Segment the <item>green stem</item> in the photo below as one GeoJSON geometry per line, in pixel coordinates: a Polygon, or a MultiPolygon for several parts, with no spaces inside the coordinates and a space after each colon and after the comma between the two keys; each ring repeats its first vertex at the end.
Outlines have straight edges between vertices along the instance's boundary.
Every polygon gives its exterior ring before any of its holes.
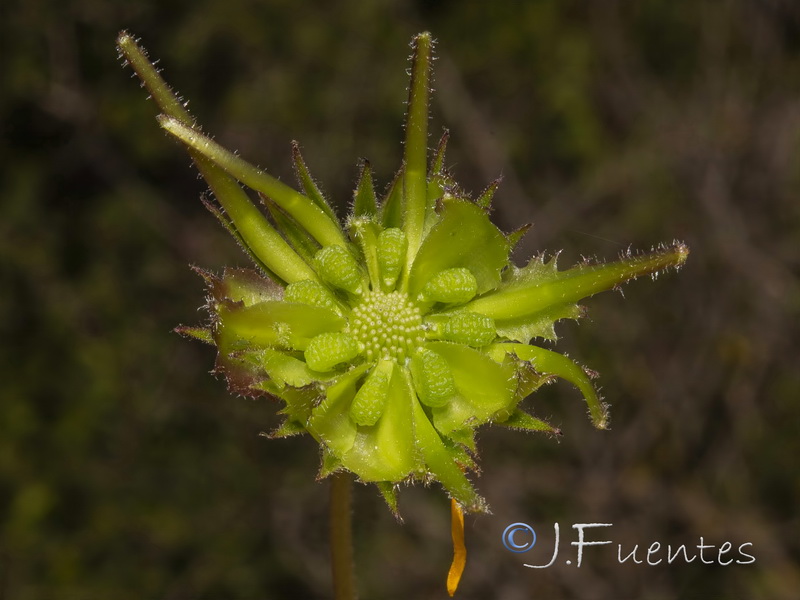
{"type": "Polygon", "coordinates": [[[352,493],[352,475],[347,472],[340,472],[331,475],[330,502],[330,542],[333,583],[335,600],[356,600],[356,593],[353,569],[352,511],[351,507],[352,493]]]}

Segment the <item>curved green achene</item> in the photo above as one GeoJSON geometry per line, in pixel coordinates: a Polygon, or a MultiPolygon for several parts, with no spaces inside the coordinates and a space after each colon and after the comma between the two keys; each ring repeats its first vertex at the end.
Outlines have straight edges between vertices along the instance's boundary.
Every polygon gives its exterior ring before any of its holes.
{"type": "Polygon", "coordinates": [[[649,254],[622,259],[615,262],[593,266],[579,266],[563,272],[554,272],[553,276],[543,279],[534,279],[517,283],[513,280],[494,291],[474,300],[466,305],[465,309],[489,316],[497,320],[523,318],[545,311],[554,306],[573,303],[602,291],[611,289],[625,282],[643,275],[656,273],[668,267],[677,267],[684,263],[688,255],[688,248],[683,244],[677,242],[674,246],[649,254]]]}
{"type": "MultiPolygon", "coordinates": [[[[291,282],[316,277],[312,269],[298,256],[249,199],[234,180],[212,162],[204,158],[200,152],[190,149],[190,154],[202,174],[248,248],[268,268],[284,281],[291,282]]],[[[122,33],[118,39],[118,48],[140,78],[162,111],[171,118],[187,127],[193,126],[194,119],[153,66],[130,34],[122,33]]]]}
{"type": "Polygon", "coordinates": [[[284,292],[283,298],[286,302],[290,302],[310,305],[333,310],[339,314],[343,314],[345,307],[334,295],[329,288],[319,282],[311,280],[305,280],[287,285],[284,292]]]}
{"type": "Polygon", "coordinates": [[[293,217],[322,245],[335,244],[346,245],[346,240],[337,222],[333,220],[315,202],[224,148],[216,142],[195,129],[184,124],[176,118],[166,115],[160,115],[158,119],[161,126],[169,133],[197,152],[221,167],[233,177],[249,187],[266,195],[293,217]]]}
{"type": "Polygon", "coordinates": [[[462,311],[450,314],[439,332],[438,337],[443,340],[453,342],[472,347],[484,347],[496,339],[497,333],[494,321],[490,318],[477,313],[462,311]]]}
{"type": "Polygon", "coordinates": [[[583,395],[587,403],[592,422],[599,429],[605,429],[608,425],[607,407],[600,399],[591,382],[589,377],[581,367],[564,355],[532,345],[512,343],[498,343],[488,347],[487,352],[493,359],[499,362],[503,360],[505,353],[513,353],[520,359],[531,362],[536,370],[543,374],[552,374],[567,380],[577,387],[583,395]]]}
{"type": "Polygon", "coordinates": [[[432,38],[430,33],[426,32],[416,36],[412,43],[414,49],[413,53],[405,136],[404,159],[405,164],[403,194],[404,202],[404,231],[408,239],[409,248],[406,265],[407,273],[422,242],[423,228],[428,207],[427,194],[427,145],[429,112],[430,76],[432,57],[432,38]]]}

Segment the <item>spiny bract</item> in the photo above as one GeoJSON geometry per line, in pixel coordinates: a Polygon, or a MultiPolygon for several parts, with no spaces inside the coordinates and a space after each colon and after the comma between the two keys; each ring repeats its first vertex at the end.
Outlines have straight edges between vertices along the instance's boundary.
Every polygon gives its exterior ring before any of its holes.
{"type": "Polygon", "coordinates": [[[205,203],[251,257],[257,270],[226,269],[220,277],[202,272],[209,286],[210,326],[178,329],[183,333],[213,344],[218,348],[217,370],[225,374],[232,390],[245,394],[267,394],[283,400],[285,420],[272,437],[309,433],[322,445],[322,476],[345,468],[367,482],[375,482],[394,511],[398,482],[438,480],[465,510],[485,510],[485,504],[464,474],[474,467],[475,429],[486,422],[521,430],[558,433],[552,426],[520,409],[521,400],[556,376],[574,383],[585,397],[593,423],[601,429],[607,425],[606,410],[582,367],[562,355],[529,343],[535,338],[553,340],[556,320],[581,316],[580,300],[631,279],[684,263],[689,250],[678,242],[646,255],[628,256],[609,264],[583,264],[561,272],[541,254],[520,269],[510,263],[509,254],[526,227],[506,236],[491,223],[486,213],[496,184],[474,201],[461,192],[444,168],[445,134],[428,166],[427,131],[432,43],[429,33],[414,38],[403,164],[382,202],[376,198],[369,163],[363,163],[351,214],[342,225],[312,179],[296,145],[293,154],[302,193],[290,188],[205,136],[129,34],[121,33],[118,46],[164,112],[158,119],[164,129],[185,144],[218,201],[205,203]],[[270,218],[253,204],[238,182],[257,192],[270,218]]]}

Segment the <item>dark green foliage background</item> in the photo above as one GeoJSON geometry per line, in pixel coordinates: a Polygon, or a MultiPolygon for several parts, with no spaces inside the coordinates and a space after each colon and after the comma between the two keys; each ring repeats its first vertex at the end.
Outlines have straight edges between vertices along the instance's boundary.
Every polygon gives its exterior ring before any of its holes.
{"type": "MultiPolygon", "coordinates": [[[[800,589],[799,350],[800,284],[800,10],[789,0],[448,2],[308,2],[233,0],[147,2],[7,0],[0,10],[0,600],[329,598],[326,521],[327,483],[314,481],[319,458],[311,439],[268,441],[257,435],[278,423],[273,403],[228,397],[223,383],[210,376],[214,351],[169,333],[176,324],[200,321],[203,285],[187,266],[246,265],[246,259],[196,199],[204,191],[181,148],[157,129],[154,105],[116,58],[114,36],[124,27],[139,35],[205,127],[224,143],[286,180],[291,178],[289,141],[300,139],[312,170],[344,214],[361,156],[370,157],[382,187],[400,163],[407,43],[414,32],[429,28],[438,40],[432,131],[451,128],[450,166],[465,188],[476,192],[501,172],[505,175],[493,215],[504,230],[535,222],[518,259],[563,248],[563,267],[589,255],[611,260],[622,251],[680,238],[693,249],[685,270],[590,300],[590,318],[561,326],[561,349],[600,372],[605,398],[612,403],[612,431],[593,431],[576,391],[563,383],[548,387],[529,403],[564,429],[562,442],[490,428],[480,436],[482,475],[476,479],[494,514],[468,518],[469,563],[458,597],[518,599],[794,599],[800,589]],[[636,544],[754,543],[755,565],[618,565],[615,547],[589,548],[580,569],[563,563],[574,556],[572,522],[613,522],[607,535],[627,553],[636,544]],[[534,524],[542,541],[529,555],[512,555],[501,546],[500,533],[514,520],[534,524]],[[562,557],[550,570],[528,570],[521,562],[547,562],[553,521],[562,524],[562,557]]],[[[400,496],[405,524],[396,523],[371,486],[356,493],[357,568],[364,599],[443,598],[450,550],[448,504],[439,489],[409,489],[400,496]]]]}

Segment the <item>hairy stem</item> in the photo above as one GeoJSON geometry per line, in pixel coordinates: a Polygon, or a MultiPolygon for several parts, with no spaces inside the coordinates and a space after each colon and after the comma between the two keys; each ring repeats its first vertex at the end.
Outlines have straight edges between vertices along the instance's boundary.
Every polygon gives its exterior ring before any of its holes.
{"type": "Polygon", "coordinates": [[[351,506],[352,494],[352,475],[347,472],[341,472],[331,475],[330,502],[330,537],[331,559],[334,593],[335,600],[356,600],[356,593],[353,567],[352,514],[351,506]]]}

